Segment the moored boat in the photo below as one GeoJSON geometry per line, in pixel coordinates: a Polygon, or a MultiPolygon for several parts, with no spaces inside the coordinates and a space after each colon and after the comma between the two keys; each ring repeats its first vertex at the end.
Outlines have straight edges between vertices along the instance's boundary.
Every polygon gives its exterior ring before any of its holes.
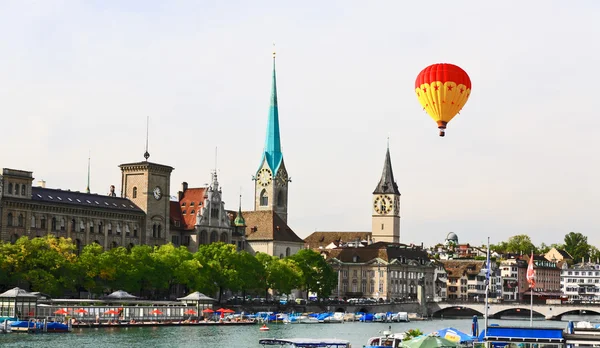
{"type": "Polygon", "coordinates": [[[263,347],[268,346],[274,346],[294,348],[298,347],[323,348],[351,348],[351,344],[349,340],[336,339],[322,338],[324,339],[316,338],[291,338],[285,339],[270,338],[266,339],[260,339],[259,342],[263,347]]]}
{"type": "Polygon", "coordinates": [[[405,333],[393,333],[389,330],[381,332],[381,335],[369,338],[367,345],[363,348],[374,348],[387,347],[400,348],[402,345],[402,341],[405,337],[405,333]]]}

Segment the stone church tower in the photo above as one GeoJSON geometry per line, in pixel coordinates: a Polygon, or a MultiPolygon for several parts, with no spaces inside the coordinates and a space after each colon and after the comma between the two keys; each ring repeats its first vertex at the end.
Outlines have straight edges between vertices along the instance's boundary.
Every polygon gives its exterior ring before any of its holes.
{"type": "Polygon", "coordinates": [[[287,224],[288,206],[288,183],[291,182],[284,164],[283,156],[281,150],[277,97],[275,63],[275,51],[273,54],[273,66],[271,100],[267,128],[267,132],[264,150],[259,167],[253,178],[255,182],[255,200],[254,211],[272,210],[287,224]]]}
{"type": "Polygon", "coordinates": [[[372,236],[374,243],[378,241],[400,243],[400,194],[397,184],[394,179],[389,148],[388,144],[383,170],[380,180],[373,193],[372,226],[372,236]]]}

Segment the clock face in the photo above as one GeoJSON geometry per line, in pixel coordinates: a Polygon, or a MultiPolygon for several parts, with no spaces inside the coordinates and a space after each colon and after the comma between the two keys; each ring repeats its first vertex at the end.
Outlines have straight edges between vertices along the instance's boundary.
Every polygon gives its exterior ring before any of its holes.
{"type": "Polygon", "coordinates": [[[271,170],[267,168],[262,168],[258,173],[258,175],[257,179],[259,184],[264,187],[267,186],[271,183],[272,179],[272,174],[271,170]]]}
{"type": "Polygon", "coordinates": [[[393,208],[394,205],[391,199],[387,196],[383,195],[380,195],[375,198],[374,203],[374,209],[377,213],[382,214],[386,214],[390,212],[393,208]]]}
{"type": "Polygon", "coordinates": [[[157,186],[158,187],[155,187],[153,191],[153,195],[156,200],[160,200],[162,197],[162,193],[161,188],[157,186]]]}

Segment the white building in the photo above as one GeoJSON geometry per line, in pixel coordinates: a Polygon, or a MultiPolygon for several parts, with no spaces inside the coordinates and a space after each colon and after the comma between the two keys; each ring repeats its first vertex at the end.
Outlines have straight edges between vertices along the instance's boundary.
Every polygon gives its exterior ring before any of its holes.
{"type": "Polygon", "coordinates": [[[570,301],[600,301],[600,264],[589,262],[583,262],[570,267],[564,262],[561,272],[560,283],[563,294],[567,296],[570,301]]]}

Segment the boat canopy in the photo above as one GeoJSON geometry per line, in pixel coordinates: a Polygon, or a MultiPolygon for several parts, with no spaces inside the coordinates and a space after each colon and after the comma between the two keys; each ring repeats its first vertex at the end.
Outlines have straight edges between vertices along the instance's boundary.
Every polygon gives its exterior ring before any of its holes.
{"type": "Polygon", "coordinates": [[[563,328],[551,328],[514,327],[502,327],[493,326],[488,327],[487,331],[483,331],[479,338],[485,338],[486,341],[497,342],[525,342],[548,343],[557,343],[564,342],[563,333],[563,328]]]}
{"type": "Polygon", "coordinates": [[[346,340],[338,339],[325,339],[303,338],[292,338],[284,339],[272,338],[267,339],[260,339],[258,343],[264,346],[269,345],[278,345],[282,346],[286,345],[290,345],[293,347],[299,347],[322,348],[350,348],[350,341],[346,340]]]}

